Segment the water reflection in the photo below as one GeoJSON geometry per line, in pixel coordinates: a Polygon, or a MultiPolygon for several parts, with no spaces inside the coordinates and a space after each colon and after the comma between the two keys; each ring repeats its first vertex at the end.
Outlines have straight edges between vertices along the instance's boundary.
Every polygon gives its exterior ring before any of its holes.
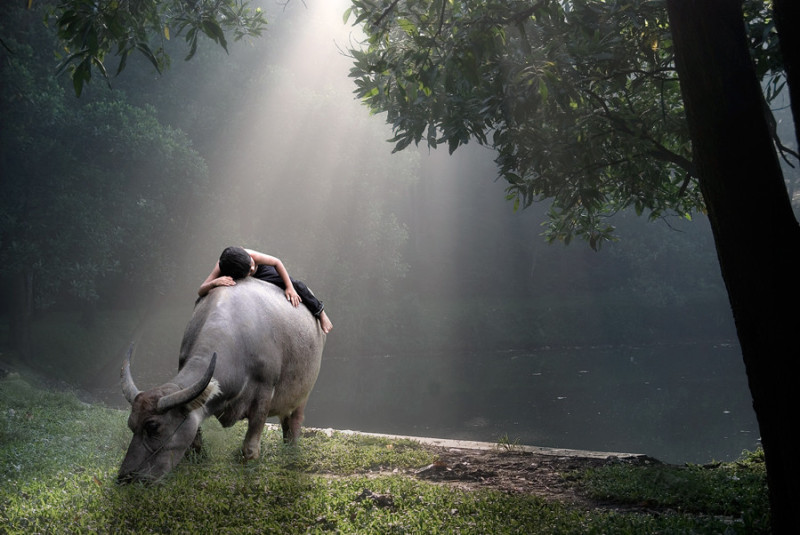
{"type": "Polygon", "coordinates": [[[433,354],[386,355],[349,358],[327,355],[306,413],[307,425],[389,433],[496,442],[501,436],[530,445],[642,453],[673,463],[736,459],[745,448],[751,450],[758,446],[758,431],[738,345],[691,345],[640,347],[470,353],[450,356],[433,354]]]}

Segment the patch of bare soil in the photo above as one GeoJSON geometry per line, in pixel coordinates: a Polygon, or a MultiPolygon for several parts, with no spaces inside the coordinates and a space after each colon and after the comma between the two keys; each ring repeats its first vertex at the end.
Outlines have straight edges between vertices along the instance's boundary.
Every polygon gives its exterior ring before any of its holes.
{"type": "Polygon", "coordinates": [[[492,489],[504,492],[530,494],[584,509],[598,509],[633,510],[637,507],[623,506],[599,501],[586,496],[575,483],[575,471],[617,463],[642,464],[660,464],[657,460],[643,456],[620,457],[586,457],[578,455],[557,455],[507,449],[500,447],[489,450],[451,448],[428,446],[434,450],[437,460],[430,465],[414,472],[415,477],[448,485],[467,490],[482,489],[492,489]]]}

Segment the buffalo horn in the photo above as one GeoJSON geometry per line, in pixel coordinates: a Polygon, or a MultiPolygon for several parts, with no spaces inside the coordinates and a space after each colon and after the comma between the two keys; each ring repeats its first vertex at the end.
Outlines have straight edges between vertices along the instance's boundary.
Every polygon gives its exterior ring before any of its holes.
{"type": "Polygon", "coordinates": [[[127,352],[120,374],[120,380],[122,391],[126,400],[132,404],[134,400],[139,393],[140,392],[133,381],[130,370],[130,363],[134,345],[132,343],[127,352]]]}
{"type": "Polygon", "coordinates": [[[195,383],[177,392],[162,397],[158,400],[157,409],[160,412],[164,412],[174,407],[185,404],[191,401],[201,394],[208,385],[212,378],[216,362],[217,354],[213,353],[210,363],[203,377],[195,383]]]}

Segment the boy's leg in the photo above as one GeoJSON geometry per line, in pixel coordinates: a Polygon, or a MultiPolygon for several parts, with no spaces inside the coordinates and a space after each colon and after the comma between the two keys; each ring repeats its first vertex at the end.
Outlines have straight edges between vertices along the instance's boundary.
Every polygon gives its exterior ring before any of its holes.
{"type": "Polygon", "coordinates": [[[324,306],[316,297],[306,284],[299,280],[292,279],[292,284],[294,285],[295,289],[300,296],[304,305],[308,308],[315,317],[318,317],[323,310],[324,306]]]}
{"type": "MultiPolygon", "coordinates": [[[[301,299],[303,304],[308,308],[315,317],[319,317],[324,307],[322,303],[317,299],[304,282],[292,278],[291,280],[294,287],[301,299]]],[[[275,269],[270,266],[259,266],[253,277],[275,285],[285,290],[285,285],[282,279],[275,269]]]]}
{"type": "Polygon", "coordinates": [[[303,303],[318,320],[322,329],[326,334],[330,332],[333,326],[325,311],[322,302],[318,300],[311,290],[301,281],[291,279],[296,291],[301,298],[303,303]]]}

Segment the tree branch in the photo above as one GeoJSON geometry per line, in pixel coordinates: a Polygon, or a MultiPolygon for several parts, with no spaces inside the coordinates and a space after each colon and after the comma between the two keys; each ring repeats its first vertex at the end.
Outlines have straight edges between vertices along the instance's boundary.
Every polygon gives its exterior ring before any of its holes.
{"type": "Polygon", "coordinates": [[[372,25],[377,27],[381,24],[384,18],[396,7],[400,0],[393,0],[391,4],[385,8],[379,17],[375,21],[372,25]]]}

